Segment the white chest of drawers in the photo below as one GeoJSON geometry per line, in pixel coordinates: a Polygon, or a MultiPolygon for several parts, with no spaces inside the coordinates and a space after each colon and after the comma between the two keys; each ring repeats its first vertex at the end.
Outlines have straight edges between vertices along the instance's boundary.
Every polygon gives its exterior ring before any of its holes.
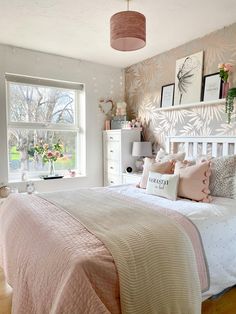
{"type": "Polygon", "coordinates": [[[103,131],[103,142],[104,164],[104,186],[113,185],[117,185],[122,184],[122,173],[125,172],[126,168],[129,167],[135,168],[135,160],[137,159],[132,156],[132,143],[141,140],[141,133],[140,129],[123,129],[119,130],[115,130],[103,131]]]}

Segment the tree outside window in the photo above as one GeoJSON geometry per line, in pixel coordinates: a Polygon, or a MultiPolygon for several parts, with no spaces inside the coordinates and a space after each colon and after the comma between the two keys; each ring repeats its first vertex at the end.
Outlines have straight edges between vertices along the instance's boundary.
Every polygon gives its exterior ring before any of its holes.
{"type": "Polygon", "coordinates": [[[63,153],[63,157],[58,159],[55,165],[57,171],[64,171],[77,168],[79,160],[78,151],[79,142],[78,137],[79,130],[77,112],[77,90],[65,88],[21,83],[8,81],[8,103],[9,107],[8,128],[9,171],[9,180],[20,180],[22,172],[28,172],[30,178],[47,171],[47,166],[38,155],[36,159],[34,148],[40,141],[51,145],[59,141],[63,144],[64,149],[63,153]]]}

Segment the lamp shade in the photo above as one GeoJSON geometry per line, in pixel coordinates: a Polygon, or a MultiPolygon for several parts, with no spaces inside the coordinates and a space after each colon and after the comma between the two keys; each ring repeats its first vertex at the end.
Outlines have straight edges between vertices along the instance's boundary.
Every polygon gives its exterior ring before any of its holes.
{"type": "Polygon", "coordinates": [[[144,157],[151,156],[152,154],[152,146],[151,142],[133,142],[132,152],[132,156],[137,157],[144,157]]]}
{"type": "Polygon", "coordinates": [[[110,37],[111,47],[117,50],[122,51],[130,51],[137,50],[143,48],[146,44],[146,19],[144,15],[138,12],[134,11],[122,11],[113,15],[110,20],[110,37]]]}

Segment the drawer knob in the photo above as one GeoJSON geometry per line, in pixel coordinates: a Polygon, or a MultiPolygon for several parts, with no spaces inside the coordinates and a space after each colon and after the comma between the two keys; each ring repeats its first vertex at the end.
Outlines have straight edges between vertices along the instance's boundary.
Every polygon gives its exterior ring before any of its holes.
{"type": "Polygon", "coordinates": [[[113,153],[113,150],[110,150],[110,153],[113,153]]]}
{"type": "Polygon", "coordinates": [[[112,139],[114,138],[110,136],[109,138],[112,139]]]}
{"type": "Polygon", "coordinates": [[[114,183],[114,181],[110,181],[110,183],[114,183]]]}
{"type": "Polygon", "coordinates": [[[110,169],[114,169],[115,168],[111,166],[110,169]]]}

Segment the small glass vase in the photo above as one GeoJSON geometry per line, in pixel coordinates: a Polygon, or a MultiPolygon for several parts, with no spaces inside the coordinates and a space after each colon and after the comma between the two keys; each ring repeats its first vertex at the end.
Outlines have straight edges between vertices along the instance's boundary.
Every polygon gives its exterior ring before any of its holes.
{"type": "Polygon", "coordinates": [[[55,164],[53,160],[49,160],[49,176],[51,177],[55,176],[55,164]]]}
{"type": "Polygon", "coordinates": [[[223,82],[222,91],[222,98],[226,98],[228,93],[229,87],[229,82],[223,82]]]}

